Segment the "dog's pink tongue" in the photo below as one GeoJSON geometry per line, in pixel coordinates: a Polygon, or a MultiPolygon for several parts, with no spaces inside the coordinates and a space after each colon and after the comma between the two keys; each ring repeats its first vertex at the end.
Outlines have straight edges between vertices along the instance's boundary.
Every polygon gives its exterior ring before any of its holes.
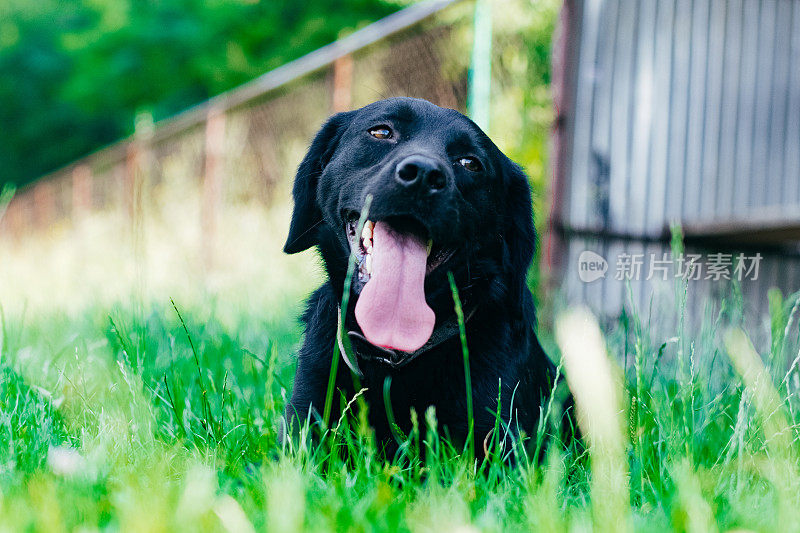
{"type": "Polygon", "coordinates": [[[435,314],[425,301],[424,286],[427,257],[426,246],[415,236],[398,234],[382,222],[376,222],[373,233],[372,272],[370,279],[362,289],[355,308],[355,317],[366,339],[373,344],[402,351],[413,351],[423,346],[430,337],[434,328],[435,314]]]}

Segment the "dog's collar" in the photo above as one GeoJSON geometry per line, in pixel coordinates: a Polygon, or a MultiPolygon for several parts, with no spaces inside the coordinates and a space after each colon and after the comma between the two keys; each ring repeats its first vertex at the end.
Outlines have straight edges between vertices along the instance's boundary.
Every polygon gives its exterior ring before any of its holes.
{"type": "MultiPolygon", "coordinates": [[[[358,358],[366,360],[374,360],[388,365],[395,369],[404,366],[424,353],[431,350],[448,340],[459,334],[459,326],[457,318],[453,316],[434,329],[428,341],[420,348],[412,352],[403,352],[373,345],[360,333],[352,330],[347,332],[354,357],[350,357],[344,346],[341,307],[338,311],[337,339],[339,351],[343,359],[352,372],[363,379],[363,373],[358,364],[358,358]],[[368,349],[364,351],[365,347],[371,348],[379,353],[371,356],[368,349]],[[357,345],[361,345],[362,349],[357,349],[357,345]]],[[[464,324],[475,314],[476,306],[467,307],[464,317],[464,324]]]]}

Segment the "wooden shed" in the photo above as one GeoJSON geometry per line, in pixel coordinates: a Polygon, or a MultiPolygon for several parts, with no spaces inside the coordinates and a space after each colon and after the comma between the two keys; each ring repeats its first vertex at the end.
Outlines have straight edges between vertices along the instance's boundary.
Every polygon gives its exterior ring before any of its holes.
{"type": "Polygon", "coordinates": [[[675,264],[666,282],[680,276],[679,258],[670,254],[670,225],[681,225],[690,252],[702,255],[704,266],[714,254],[730,255],[729,276],[717,279],[705,273],[689,283],[690,295],[724,295],[734,280],[739,281],[752,309],[762,310],[768,287],[777,286],[787,293],[800,288],[800,67],[800,0],[571,0],[565,3],[554,58],[554,83],[558,119],[555,138],[553,202],[546,258],[559,278],[569,302],[582,302],[609,316],[617,315],[625,303],[648,307],[660,292],[671,292],[660,272],[651,277],[653,262],[671,258],[675,264]],[[587,282],[578,258],[588,249],[608,262],[606,274],[587,282]],[[737,280],[736,265],[740,258],[760,258],[756,275],[737,280]],[[624,264],[632,256],[641,256],[641,276],[618,276],[621,256],[624,264]]]}

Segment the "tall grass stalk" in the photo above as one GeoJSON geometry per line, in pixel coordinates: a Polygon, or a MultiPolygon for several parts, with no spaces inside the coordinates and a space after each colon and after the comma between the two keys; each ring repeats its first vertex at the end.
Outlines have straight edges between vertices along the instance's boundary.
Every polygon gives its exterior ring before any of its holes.
{"type": "Polygon", "coordinates": [[[791,455],[793,443],[793,433],[783,408],[783,404],[778,391],[773,385],[768,371],[743,329],[736,328],[728,331],[724,339],[726,349],[734,367],[750,393],[765,433],[765,442],[769,449],[772,456],[782,457],[791,455]]]}
{"type": "MultiPolygon", "coordinates": [[[[344,320],[347,314],[349,304],[350,292],[353,277],[357,263],[355,249],[352,249],[349,257],[347,270],[344,285],[340,310],[339,324],[343,326],[338,329],[337,333],[346,349],[349,345],[349,339],[344,332],[344,320]]],[[[324,405],[323,420],[324,427],[328,428],[332,406],[335,383],[336,375],[337,377],[340,357],[353,357],[353,354],[340,354],[339,343],[339,338],[334,343],[332,356],[331,367],[328,380],[324,405]]],[[[357,226],[356,233],[356,237],[357,243],[360,238],[364,225],[368,218],[369,211],[372,201],[372,195],[367,195],[357,226]]]]}
{"type": "Polygon", "coordinates": [[[558,316],[556,320],[556,339],[561,350],[569,386],[574,396],[579,426],[588,443],[591,465],[591,497],[595,528],[599,531],[627,532],[632,530],[629,503],[627,448],[628,442],[624,428],[622,385],[620,373],[608,357],[603,337],[596,319],[585,308],[576,308],[558,316]]]}
{"type": "MultiPolygon", "coordinates": [[[[693,395],[694,385],[694,372],[693,357],[694,347],[691,341],[687,341],[686,328],[686,317],[689,288],[689,275],[675,276],[674,289],[674,295],[677,306],[677,329],[676,333],[678,370],[681,383],[680,391],[683,396],[685,408],[682,413],[684,432],[684,441],[687,454],[691,454],[692,450],[694,430],[694,399],[693,395]],[[687,353],[689,360],[689,375],[688,384],[686,380],[686,363],[687,353]]],[[[676,263],[679,267],[678,259],[683,257],[684,263],[682,268],[686,269],[685,258],[685,249],[682,228],[679,224],[673,223],[670,227],[671,236],[670,247],[672,256],[676,263]]]]}
{"type": "Polygon", "coordinates": [[[391,398],[391,376],[386,376],[383,385],[383,395],[385,410],[390,431],[397,444],[401,447],[407,440],[407,438],[402,431],[396,421],[394,415],[391,398]]]}
{"type": "Polygon", "coordinates": [[[194,342],[184,319],[173,299],[170,299],[173,309],[177,315],[190,347],[194,360],[201,392],[202,418],[207,434],[210,438],[214,438],[213,423],[213,417],[208,395],[208,390],[205,384],[198,352],[195,346],[194,342]]]}
{"type": "Polygon", "coordinates": [[[797,451],[794,439],[794,433],[788,419],[779,393],[772,382],[769,372],[745,332],[738,328],[726,332],[724,341],[728,355],[752,399],[759,424],[764,435],[764,445],[768,453],[769,460],[763,462],[760,468],[766,478],[770,480],[775,488],[778,504],[777,522],[781,530],[797,530],[797,507],[800,500],[798,493],[800,486],[800,472],[798,472],[797,451]]]}
{"type": "Polygon", "coordinates": [[[465,380],[467,415],[468,428],[467,437],[467,452],[470,465],[475,457],[474,442],[474,424],[473,401],[471,376],[464,315],[457,287],[452,272],[447,271],[448,278],[454,303],[454,307],[458,323],[460,340],[462,348],[462,355],[465,380]]]}

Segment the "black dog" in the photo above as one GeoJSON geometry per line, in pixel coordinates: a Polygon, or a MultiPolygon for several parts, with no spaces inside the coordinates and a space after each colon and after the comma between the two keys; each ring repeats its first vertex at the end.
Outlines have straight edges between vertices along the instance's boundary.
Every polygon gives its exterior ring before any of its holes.
{"type": "Polygon", "coordinates": [[[369,407],[369,419],[379,441],[392,448],[393,443],[383,397],[384,378],[391,375],[391,403],[398,426],[408,432],[412,407],[420,416],[433,405],[440,425],[455,441],[463,443],[468,432],[465,374],[460,336],[447,272],[452,272],[463,305],[474,407],[476,449],[480,455],[484,438],[494,429],[499,393],[501,419],[513,434],[522,429],[528,436],[535,435],[540,408],[553,386],[555,370],[541,348],[534,331],[534,304],[525,280],[534,250],[531,197],[527,177],[472,121],[456,111],[413,98],[392,98],[331,117],[318,133],[298,170],[293,192],[295,207],[284,252],[293,254],[318,245],[330,279],[310,297],[304,319],[306,330],[286,420],[295,429],[306,420],[310,410],[323,411],[348,263],[352,250],[358,261],[342,328],[350,338],[355,358],[339,366],[335,387],[350,398],[355,394],[351,372],[359,373],[369,407]],[[357,236],[358,219],[369,194],[372,199],[363,233],[357,236]]]}

